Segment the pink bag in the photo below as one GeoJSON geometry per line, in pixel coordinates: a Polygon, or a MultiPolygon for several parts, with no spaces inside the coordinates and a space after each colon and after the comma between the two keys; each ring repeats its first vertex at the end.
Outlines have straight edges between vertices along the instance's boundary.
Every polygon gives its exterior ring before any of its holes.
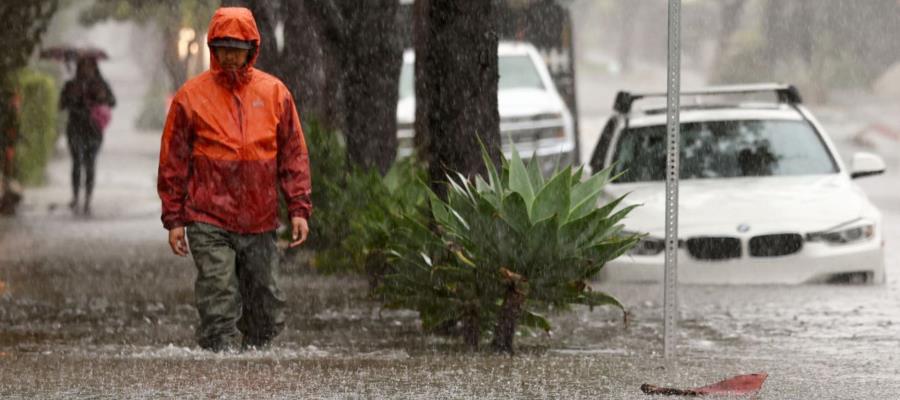
{"type": "Polygon", "coordinates": [[[91,106],[90,113],[91,119],[102,135],[111,119],[111,110],[110,106],[103,104],[91,106]]]}

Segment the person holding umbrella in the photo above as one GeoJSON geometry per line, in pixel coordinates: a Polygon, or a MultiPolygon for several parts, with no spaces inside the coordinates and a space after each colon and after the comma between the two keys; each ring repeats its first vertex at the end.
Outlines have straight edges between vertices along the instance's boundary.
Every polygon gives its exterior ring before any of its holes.
{"type": "Polygon", "coordinates": [[[82,211],[86,215],[90,215],[92,194],[94,186],[97,155],[102,143],[104,130],[110,118],[110,107],[115,106],[116,100],[110,87],[101,74],[95,57],[83,56],[77,59],[75,76],[65,83],[60,98],[60,108],[69,112],[66,132],[68,145],[72,159],[71,181],[73,193],[69,206],[75,213],[82,211]],[[84,174],[84,200],[79,209],[79,198],[83,170],[84,174]]]}

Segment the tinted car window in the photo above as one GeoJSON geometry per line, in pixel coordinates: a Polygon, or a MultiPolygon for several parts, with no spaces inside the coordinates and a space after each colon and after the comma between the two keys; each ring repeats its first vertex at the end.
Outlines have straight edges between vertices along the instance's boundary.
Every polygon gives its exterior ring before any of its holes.
{"type": "MultiPolygon", "coordinates": [[[[688,179],[825,174],[837,172],[835,162],[819,136],[806,121],[758,120],[720,121],[681,124],[680,179],[688,179]]],[[[665,179],[666,141],[666,126],[631,128],[623,132],[616,147],[615,159],[618,163],[615,168],[617,173],[625,172],[618,182],[660,181],[665,179]]]]}

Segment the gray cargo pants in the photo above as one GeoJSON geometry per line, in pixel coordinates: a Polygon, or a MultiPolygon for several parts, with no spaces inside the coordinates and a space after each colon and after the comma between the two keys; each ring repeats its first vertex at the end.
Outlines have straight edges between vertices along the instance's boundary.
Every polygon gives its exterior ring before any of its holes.
{"type": "Polygon", "coordinates": [[[214,351],[236,349],[240,343],[243,348],[265,346],[283,330],[285,318],[285,298],[278,286],[279,274],[279,263],[275,232],[245,235],[233,233],[212,225],[201,223],[193,223],[186,228],[189,246],[198,271],[195,287],[195,302],[201,321],[196,333],[199,346],[214,351]],[[240,333],[243,337],[239,343],[240,333]]]}

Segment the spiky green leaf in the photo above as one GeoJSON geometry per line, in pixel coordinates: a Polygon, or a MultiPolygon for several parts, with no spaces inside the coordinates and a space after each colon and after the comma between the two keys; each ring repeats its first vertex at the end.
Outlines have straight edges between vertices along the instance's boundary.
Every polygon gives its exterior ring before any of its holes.
{"type": "Polygon", "coordinates": [[[607,168],[593,175],[587,180],[577,183],[572,190],[571,209],[569,219],[574,220],[582,217],[597,207],[597,203],[598,199],[602,193],[604,187],[609,181],[610,168],[607,168]]]}
{"type": "Polygon", "coordinates": [[[530,211],[530,217],[532,222],[537,222],[549,218],[554,215],[558,216],[560,221],[564,221],[568,219],[568,215],[571,191],[571,171],[569,166],[566,169],[558,173],[542,188],[536,196],[534,203],[530,211]]]}
{"type": "Polygon", "coordinates": [[[519,194],[525,202],[530,212],[535,196],[535,189],[532,185],[531,180],[523,162],[519,156],[518,152],[514,150],[509,163],[509,189],[514,192],[519,194]]]}

